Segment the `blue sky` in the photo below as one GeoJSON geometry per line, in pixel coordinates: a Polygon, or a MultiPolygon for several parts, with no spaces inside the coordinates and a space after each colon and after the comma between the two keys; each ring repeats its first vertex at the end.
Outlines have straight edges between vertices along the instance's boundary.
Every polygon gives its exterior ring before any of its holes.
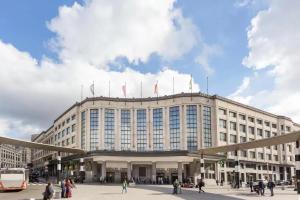
{"type": "Polygon", "coordinates": [[[300,85],[297,80],[300,75],[299,60],[300,44],[299,38],[300,32],[300,1],[296,0],[279,1],[257,0],[156,0],[151,1],[129,0],[115,0],[111,1],[99,0],[76,1],[72,0],[51,0],[46,1],[34,0],[25,1],[9,0],[0,2],[0,134],[26,138],[29,134],[36,133],[49,127],[54,119],[76,101],[81,101],[81,85],[84,86],[83,97],[91,96],[89,86],[94,80],[96,96],[108,96],[108,83],[111,82],[111,95],[115,97],[123,97],[121,88],[126,81],[128,98],[140,96],[140,82],[143,82],[143,96],[153,96],[153,85],[159,82],[159,95],[172,94],[172,78],[175,77],[175,92],[189,92],[190,75],[193,74],[193,91],[206,91],[206,77],[209,77],[209,94],[216,94],[278,114],[288,116],[300,122],[300,109],[298,105],[300,97],[300,85]],[[42,101],[44,106],[38,108],[42,101]]]}
{"type": "MultiPolygon", "coordinates": [[[[191,19],[199,29],[203,39],[207,44],[216,45],[221,49],[220,53],[209,60],[210,66],[214,69],[214,73],[209,75],[209,90],[214,93],[226,96],[233,92],[242,81],[243,77],[253,73],[252,71],[241,64],[243,58],[248,55],[247,40],[247,28],[250,24],[251,20],[264,5],[252,5],[240,7],[234,5],[239,1],[205,0],[198,1],[190,0],[185,1],[178,1],[175,6],[181,9],[184,16],[191,19]],[[234,78],[225,80],[226,74],[233,74],[234,78]]],[[[50,49],[47,43],[55,34],[48,29],[46,25],[51,19],[58,15],[58,7],[64,5],[70,6],[76,1],[70,0],[56,0],[46,1],[31,0],[30,3],[23,1],[12,0],[10,1],[3,1],[0,10],[0,37],[4,42],[11,43],[20,50],[29,52],[35,58],[39,60],[45,55],[53,59],[57,59],[57,54],[50,49]]],[[[170,66],[174,69],[185,73],[194,74],[194,79],[205,91],[206,85],[206,73],[194,60],[195,56],[202,50],[196,47],[180,58],[168,62],[161,60],[160,56],[152,55],[148,62],[137,65],[130,65],[125,59],[121,60],[127,65],[144,73],[149,72],[155,72],[165,66],[170,66]]],[[[116,68],[112,68],[116,70],[123,70],[116,68]]]]}

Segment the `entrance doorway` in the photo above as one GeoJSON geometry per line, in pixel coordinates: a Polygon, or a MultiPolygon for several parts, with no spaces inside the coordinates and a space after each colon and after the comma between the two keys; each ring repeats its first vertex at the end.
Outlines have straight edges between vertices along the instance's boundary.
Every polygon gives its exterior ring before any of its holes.
{"type": "Polygon", "coordinates": [[[113,183],[115,180],[115,173],[113,172],[106,172],[106,181],[109,183],[113,183]]]}
{"type": "Polygon", "coordinates": [[[177,178],[178,181],[178,174],[176,173],[171,173],[171,183],[172,185],[177,178]]]}
{"type": "Polygon", "coordinates": [[[121,182],[123,183],[124,180],[128,181],[128,179],[127,172],[121,172],[121,182]]]}

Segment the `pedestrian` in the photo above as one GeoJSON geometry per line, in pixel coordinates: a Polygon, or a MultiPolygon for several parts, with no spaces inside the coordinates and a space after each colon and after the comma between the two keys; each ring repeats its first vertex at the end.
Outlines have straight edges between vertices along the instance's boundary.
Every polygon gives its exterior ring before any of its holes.
{"type": "Polygon", "coordinates": [[[216,181],[217,187],[219,184],[219,182],[217,178],[216,181]]]}
{"type": "Polygon", "coordinates": [[[203,180],[202,181],[202,177],[199,181],[198,186],[199,190],[199,194],[201,192],[205,192],[202,188],[203,186],[204,188],[205,184],[203,180]]]}
{"type": "Polygon", "coordinates": [[[220,185],[223,186],[224,182],[224,181],[225,180],[221,179],[220,185]]]}
{"type": "Polygon", "coordinates": [[[176,179],[173,184],[173,194],[178,194],[178,188],[179,184],[177,179],[176,179]]]}
{"type": "Polygon", "coordinates": [[[260,180],[258,185],[259,189],[259,192],[261,196],[264,196],[264,190],[265,186],[262,180],[260,180]]]}
{"type": "Polygon", "coordinates": [[[61,184],[61,198],[65,198],[66,196],[66,186],[65,185],[66,183],[64,179],[62,179],[61,184]]]}
{"type": "Polygon", "coordinates": [[[72,189],[73,187],[69,179],[67,179],[65,184],[66,190],[66,198],[71,198],[72,196],[72,189]]]}
{"type": "Polygon", "coordinates": [[[253,182],[252,179],[249,183],[249,185],[252,193],[253,191],[253,182]]]}
{"type": "Polygon", "coordinates": [[[268,181],[267,187],[270,189],[271,195],[272,196],[274,196],[274,191],[273,190],[275,186],[275,183],[271,180],[273,179],[269,179],[269,183],[268,181]]]}
{"type": "Polygon", "coordinates": [[[127,192],[127,183],[125,179],[124,180],[122,184],[122,195],[124,192],[124,190],[126,194],[127,192]]]}
{"type": "Polygon", "coordinates": [[[54,194],[54,190],[51,182],[49,182],[46,187],[45,190],[45,192],[43,194],[44,198],[43,196],[43,200],[51,200],[53,198],[54,194]]]}

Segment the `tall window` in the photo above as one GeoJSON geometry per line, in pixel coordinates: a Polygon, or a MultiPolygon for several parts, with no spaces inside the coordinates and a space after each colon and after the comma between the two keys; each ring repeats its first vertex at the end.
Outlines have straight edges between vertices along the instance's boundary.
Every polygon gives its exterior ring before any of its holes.
{"type": "Polygon", "coordinates": [[[176,107],[170,107],[169,110],[169,119],[170,137],[170,149],[172,150],[176,150],[180,149],[180,119],[179,106],[174,106],[176,107]]]}
{"type": "Polygon", "coordinates": [[[86,126],[86,115],[84,110],[81,114],[81,148],[84,149],[85,149],[85,136],[86,130],[85,132],[86,126]]]}
{"type": "Polygon", "coordinates": [[[130,110],[121,110],[121,150],[128,150],[130,149],[131,141],[131,123],[130,110]]]}
{"type": "Polygon", "coordinates": [[[104,130],[104,145],[106,150],[112,150],[116,147],[114,145],[115,143],[115,117],[114,110],[112,109],[105,109],[105,125],[104,130]]]}
{"type": "Polygon", "coordinates": [[[197,106],[195,105],[188,105],[186,111],[186,120],[187,126],[186,124],[187,138],[187,148],[189,151],[193,151],[197,150],[198,146],[197,145],[197,106]]]}
{"type": "Polygon", "coordinates": [[[147,131],[146,114],[146,109],[141,109],[137,110],[137,151],[145,151],[147,146],[147,131]]]}
{"type": "Polygon", "coordinates": [[[210,147],[212,146],[212,142],[211,127],[211,108],[206,106],[204,106],[203,109],[203,122],[204,138],[204,147],[210,147]]]}
{"type": "Polygon", "coordinates": [[[157,151],[159,150],[163,150],[163,109],[161,108],[155,108],[157,109],[153,109],[153,150],[157,151]]]}
{"type": "Polygon", "coordinates": [[[91,151],[96,150],[97,150],[99,142],[99,133],[98,135],[99,129],[99,110],[97,109],[91,109],[90,112],[90,149],[91,151]]]}

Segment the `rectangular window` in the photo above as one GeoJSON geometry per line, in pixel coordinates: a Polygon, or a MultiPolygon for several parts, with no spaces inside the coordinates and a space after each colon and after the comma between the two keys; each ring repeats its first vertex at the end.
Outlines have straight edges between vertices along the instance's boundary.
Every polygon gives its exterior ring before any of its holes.
{"type": "Polygon", "coordinates": [[[170,149],[173,150],[179,150],[180,148],[180,117],[179,106],[174,106],[176,107],[170,107],[169,110],[169,123],[170,145],[170,149]]]}
{"type": "Polygon", "coordinates": [[[227,140],[227,134],[222,132],[220,132],[220,141],[222,141],[226,142],[227,140]]]}
{"type": "Polygon", "coordinates": [[[254,127],[249,126],[248,128],[249,132],[248,130],[249,134],[250,134],[254,135],[255,133],[254,134],[255,130],[254,132],[254,127]]]}
{"type": "Polygon", "coordinates": [[[261,119],[257,119],[257,124],[262,125],[262,120],[261,119]]]}
{"type": "Polygon", "coordinates": [[[161,108],[155,108],[157,109],[153,109],[153,150],[158,151],[163,150],[163,139],[164,141],[163,132],[163,109],[161,108]]]}
{"type": "Polygon", "coordinates": [[[286,131],[290,132],[291,130],[292,129],[288,126],[286,126],[286,131]]]}
{"type": "Polygon", "coordinates": [[[230,130],[236,131],[236,123],[234,122],[230,122],[230,130]]]}
{"type": "Polygon", "coordinates": [[[263,136],[263,130],[259,128],[257,128],[257,135],[259,136],[263,136]]]}
{"type": "Polygon", "coordinates": [[[90,150],[93,151],[98,149],[99,143],[99,110],[97,109],[91,109],[90,112],[90,150]]]}
{"type": "Polygon", "coordinates": [[[145,151],[147,148],[147,128],[146,113],[146,109],[141,109],[137,110],[137,151],[145,151]]]}
{"type": "Polygon", "coordinates": [[[270,131],[265,130],[265,136],[266,138],[270,138],[271,136],[270,131]]]}
{"type": "Polygon", "coordinates": [[[86,129],[85,131],[86,127],[86,114],[84,110],[81,114],[81,149],[85,149],[85,137],[86,129]]]}
{"type": "Polygon", "coordinates": [[[266,127],[270,127],[270,122],[264,121],[266,122],[264,122],[266,127]]]}
{"type": "Polygon", "coordinates": [[[131,118],[130,114],[131,114],[130,110],[121,110],[121,150],[130,150],[131,142],[131,118]]]}
{"type": "Polygon", "coordinates": [[[250,151],[250,158],[255,159],[256,158],[256,154],[255,151],[250,151]]]}
{"type": "Polygon", "coordinates": [[[204,147],[210,147],[212,146],[212,142],[211,127],[211,108],[207,106],[204,106],[203,109],[203,125],[204,133],[203,131],[204,135],[204,147]]]}
{"type": "Polygon", "coordinates": [[[219,127],[221,128],[225,128],[225,130],[227,126],[226,125],[226,120],[220,119],[219,120],[219,127]]]}
{"type": "Polygon", "coordinates": [[[230,134],[230,142],[233,143],[237,143],[237,136],[235,135],[230,134]]]}
{"type": "Polygon", "coordinates": [[[278,146],[276,144],[274,147],[274,150],[278,150],[278,146]]]}
{"type": "Polygon", "coordinates": [[[254,123],[254,118],[252,117],[248,117],[248,121],[254,123]]]}
{"type": "Polygon", "coordinates": [[[76,124],[73,124],[71,130],[72,128],[72,132],[75,132],[76,128],[76,124]]]}
{"type": "Polygon", "coordinates": [[[241,153],[241,157],[247,157],[247,151],[241,151],[240,155],[241,153]]]}
{"type": "Polygon", "coordinates": [[[69,117],[66,121],[67,125],[70,121],[70,118],[69,117]]]}
{"type": "Polygon", "coordinates": [[[239,127],[239,131],[243,133],[246,133],[246,125],[242,124],[240,124],[239,127]]]}
{"type": "Polygon", "coordinates": [[[259,152],[258,154],[258,158],[262,160],[264,159],[264,154],[259,152]]]}
{"type": "Polygon", "coordinates": [[[226,110],[221,108],[219,108],[219,114],[222,115],[226,115],[226,110]]]}
{"type": "Polygon", "coordinates": [[[104,148],[107,150],[114,150],[115,146],[115,113],[113,109],[105,109],[104,124],[104,148]]]}
{"type": "Polygon", "coordinates": [[[239,114],[239,119],[243,121],[245,121],[246,120],[246,116],[243,114],[239,114]]]}
{"type": "Polygon", "coordinates": [[[230,110],[229,115],[230,117],[235,118],[236,118],[236,113],[235,112],[231,112],[230,110]]]}
{"type": "Polygon", "coordinates": [[[246,137],[240,136],[240,142],[242,143],[246,142],[246,137]]]}
{"type": "Polygon", "coordinates": [[[76,143],[75,142],[75,136],[72,136],[72,144],[76,143]]]}
{"type": "Polygon", "coordinates": [[[198,141],[197,132],[197,106],[195,105],[187,105],[186,112],[186,122],[187,124],[186,128],[187,134],[187,149],[190,151],[194,151],[198,149],[197,139],[198,141]]]}
{"type": "Polygon", "coordinates": [[[277,128],[277,124],[272,124],[272,128],[278,129],[277,128]]]}
{"type": "Polygon", "coordinates": [[[267,156],[268,160],[272,160],[272,155],[271,154],[267,154],[267,156]]]}
{"type": "Polygon", "coordinates": [[[73,114],[71,118],[73,119],[71,120],[75,120],[76,116],[75,114],[74,115],[73,114]]]}

